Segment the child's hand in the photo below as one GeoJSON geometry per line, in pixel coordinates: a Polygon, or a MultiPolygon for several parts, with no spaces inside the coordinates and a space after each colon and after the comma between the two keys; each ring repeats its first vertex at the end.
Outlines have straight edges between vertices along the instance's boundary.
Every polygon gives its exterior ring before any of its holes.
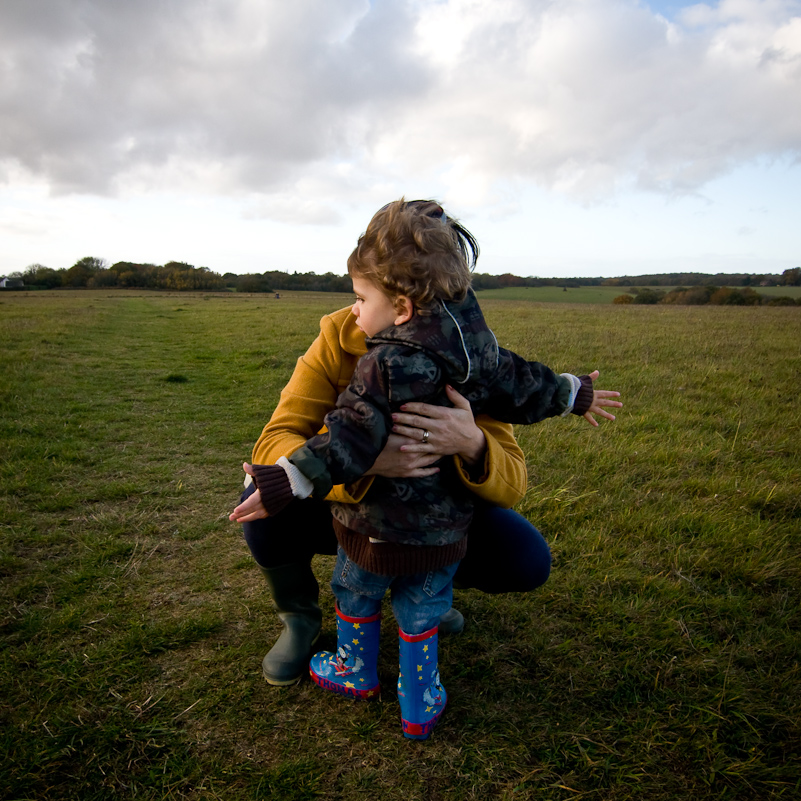
{"type": "MultiPolygon", "coordinates": [[[[233,522],[242,523],[264,518],[268,516],[267,512],[261,500],[260,492],[257,487],[254,492],[234,509],[228,518],[233,522]]],[[[252,477],[254,473],[252,466],[247,463],[243,463],[243,468],[245,472],[252,477]]]]}
{"type": "MultiPolygon", "coordinates": [[[[596,414],[611,421],[616,420],[615,416],[605,410],[603,407],[608,407],[621,408],[623,404],[619,401],[611,400],[611,398],[619,397],[621,393],[614,391],[598,390],[594,390],[592,403],[589,409],[583,416],[591,425],[597,427],[599,424],[592,415],[596,414]]],[[[598,379],[600,371],[596,370],[588,376],[594,382],[598,379]]]]}

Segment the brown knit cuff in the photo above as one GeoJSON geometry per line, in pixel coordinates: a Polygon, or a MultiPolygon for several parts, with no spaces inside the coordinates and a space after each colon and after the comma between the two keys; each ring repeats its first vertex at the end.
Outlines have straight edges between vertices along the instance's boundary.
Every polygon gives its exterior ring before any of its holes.
{"type": "Polygon", "coordinates": [[[294,498],[286,471],[278,465],[252,465],[254,472],[254,481],[259,491],[263,506],[270,516],[274,516],[284,509],[294,498]]]}
{"type": "Polygon", "coordinates": [[[579,377],[581,386],[576,395],[573,406],[572,413],[581,416],[585,414],[592,405],[594,394],[592,379],[587,374],[579,377]]]}
{"type": "Polygon", "coordinates": [[[349,529],[334,517],[333,526],[339,543],[349,558],[364,570],[380,575],[412,575],[439,569],[459,561],[465,556],[467,549],[467,535],[457,542],[440,546],[425,546],[407,545],[389,542],[373,543],[368,536],[349,529]]]}

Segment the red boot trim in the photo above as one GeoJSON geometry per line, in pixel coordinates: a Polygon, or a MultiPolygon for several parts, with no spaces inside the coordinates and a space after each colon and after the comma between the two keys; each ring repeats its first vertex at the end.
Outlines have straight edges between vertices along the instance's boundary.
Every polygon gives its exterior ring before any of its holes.
{"type": "Polygon", "coordinates": [[[348,623],[369,623],[377,621],[381,618],[381,611],[372,616],[366,617],[354,617],[343,614],[337,606],[336,611],[337,616],[348,623]]]}
{"type": "Polygon", "coordinates": [[[417,635],[408,634],[404,632],[399,628],[399,636],[407,642],[419,642],[428,639],[438,633],[438,626],[435,626],[427,631],[417,635]]]}

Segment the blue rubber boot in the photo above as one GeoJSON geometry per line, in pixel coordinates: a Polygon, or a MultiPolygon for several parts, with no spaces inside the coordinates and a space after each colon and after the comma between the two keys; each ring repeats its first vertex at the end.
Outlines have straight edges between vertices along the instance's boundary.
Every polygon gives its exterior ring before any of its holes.
{"type": "Polygon", "coordinates": [[[312,657],[309,670],[312,680],[322,688],[335,693],[357,699],[369,699],[378,697],[380,689],[377,668],[380,628],[380,612],[370,617],[362,618],[345,616],[337,608],[337,653],[325,651],[319,652],[312,657]]]}
{"type": "Polygon", "coordinates": [[[440,681],[437,656],[438,628],[435,627],[421,634],[409,635],[399,629],[400,661],[399,668],[398,693],[404,737],[415,739],[427,739],[438,721],[446,705],[447,695],[440,681]]]}

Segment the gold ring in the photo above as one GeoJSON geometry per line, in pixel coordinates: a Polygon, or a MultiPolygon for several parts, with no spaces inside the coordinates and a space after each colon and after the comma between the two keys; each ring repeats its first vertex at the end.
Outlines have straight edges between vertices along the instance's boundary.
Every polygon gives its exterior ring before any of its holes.
{"type": "Polygon", "coordinates": [[[422,443],[427,444],[430,436],[430,431],[426,430],[424,430],[421,441],[422,443]]]}

